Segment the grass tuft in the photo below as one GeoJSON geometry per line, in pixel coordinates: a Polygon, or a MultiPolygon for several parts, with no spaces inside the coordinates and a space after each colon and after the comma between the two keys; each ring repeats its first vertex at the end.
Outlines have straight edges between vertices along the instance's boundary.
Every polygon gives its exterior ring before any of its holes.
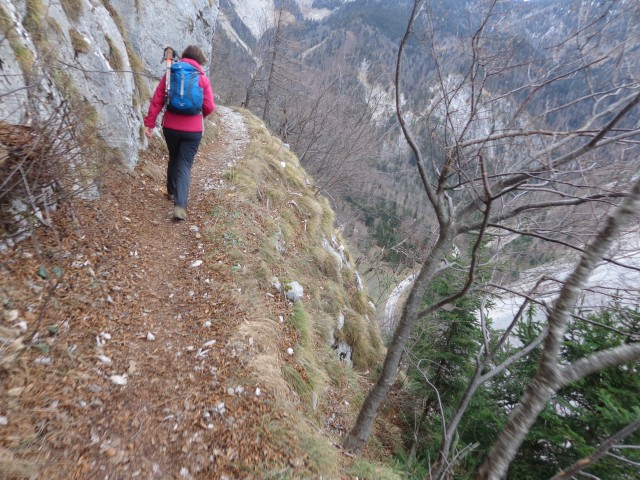
{"type": "Polygon", "coordinates": [[[299,341],[303,348],[307,348],[311,347],[311,329],[309,317],[305,310],[303,303],[300,301],[294,303],[292,314],[290,318],[291,323],[294,327],[300,338],[299,341]]]}
{"type": "Polygon", "coordinates": [[[27,0],[26,5],[26,12],[22,22],[25,29],[31,33],[35,38],[39,38],[43,33],[43,21],[46,17],[46,8],[42,0],[27,0]]]}
{"type": "Polygon", "coordinates": [[[352,311],[346,311],[345,316],[344,334],[346,342],[353,348],[353,362],[355,367],[361,369],[370,369],[380,362],[384,353],[379,340],[373,340],[376,330],[369,328],[370,322],[368,318],[352,311]]]}
{"type": "Polygon", "coordinates": [[[141,99],[147,99],[150,95],[150,91],[141,73],[144,73],[144,65],[129,43],[127,31],[124,22],[118,12],[113,6],[109,0],[103,0],[104,7],[107,10],[114,21],[123,39],[129,63],[134,75],[134,82],[136,86],[137,96],[134,96],[133,101],[134,106],[140,105],[142,103],[141,99]]]}
{"type": "Polygon", "coordinates": [[[109,51],[108,55],[107,60],[112,69],[122,75],[125,67],[125,63],[123,58],[114,41],[107,35],[105,35],[106,40],[109,47],[109,51]]]}
{"type": "Polygon", "coordinates": [[[356,311],[362,315],[367,315],[370,311],[370,306],[365,292],[358,289],[356,289],[351,299],[351,305],[356,311]]]}
{"type": "Polygon", "coordinates": [[[71,40],[72,46],[76,54],[81,53],[90,53],[91,47],[89,43],[81,33],[74,28],[70,28],[69,33],[71,40]]]}
{"type": "Polygon", "coordinates": [[[61,5],[65,13],[70,20],[77,21],[84,12],[84,8],[83,4],[81,0],[61,0],[61,5]]]}
{"type": "Polygon", "coordinates": [[[20,42],[14,40],[12,47],[16,58],[18,62],[23,73],[28,76],[32,74],[34,69],[35,63],[35,59],[33,54],[29,48],[20,42]]]}
{"type": "Polygon", "coordinates": [[[364,459],[356,459],[352,465],[350,471],[350,473],[353,477],[358,478],[382,480],[400,480],[403,476],[389,467],[377,465],[364,459]]]}

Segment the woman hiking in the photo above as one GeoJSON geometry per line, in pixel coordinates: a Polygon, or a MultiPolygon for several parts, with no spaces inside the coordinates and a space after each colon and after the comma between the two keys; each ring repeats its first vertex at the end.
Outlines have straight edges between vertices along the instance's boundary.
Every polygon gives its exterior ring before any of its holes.
{"type": "MultiPolygon", "coordinates": [[[[198,104],[194,110],[190,110],[185,114],[183,110],[172,108],[171,102],[167,107],[162,121],[163,133],[169,154],[169,160],[167,168],[167,197],[174,202],[173,218],[177,220],[185,220],[190,182],[191,168],[203,134],[204,126],[204,118],[211,114],[215,108],[213,92],[209,80],[204,73],[202,66],[206,64],[207,60],[201,49],[191,44],[182,53],[180,62],[173,65],[172,70],[183,62],[189,65],[181,65],[191,71],[198,77],[198,85],[201,89],[201,97],[199,89],[193,96],[198,104]],[[192,67],[198,69],[196,73],[192,67]]],[[[148,113],[144,120],[145,134],[148,138],[152,137],[158,115],[167,103],[166,72],[159,83],[150,102],[148,113]]],[[[177,87],[174,83],[174,76],[172,72],[170,85],[172,90],[177,87]]]]}

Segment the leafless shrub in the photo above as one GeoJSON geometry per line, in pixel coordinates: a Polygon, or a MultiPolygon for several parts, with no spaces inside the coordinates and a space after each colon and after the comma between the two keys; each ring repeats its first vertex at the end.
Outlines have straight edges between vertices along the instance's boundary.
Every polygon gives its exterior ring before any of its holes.
{"type": "Polygon", "coordinates": [[[79,121],[79,116],[68,111],[66,104],[62,103],[45,118],[33,120],[29,125],[15,125],[0,119],[0,246],[6,248],[29,236],[34,228],[42,226],[52,228],[51,216],[62,202],[70,202],[74,197],[87,194],[89,189],[94,189],[93,181],[100,174],[97,165],[90,158],[97,158],[89,141],[81,146],[78,137],[86,126],[79,121]]]}

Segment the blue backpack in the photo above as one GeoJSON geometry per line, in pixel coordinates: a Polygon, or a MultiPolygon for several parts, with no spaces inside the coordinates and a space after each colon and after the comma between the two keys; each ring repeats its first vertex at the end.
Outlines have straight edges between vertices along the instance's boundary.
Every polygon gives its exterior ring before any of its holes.
{"type": "Polygon", "coordinates": [[[200,70],[186,62],[178,62],[171,65],[170,81],[169,92],[167,100],[167,108],[170,112],[185,115],[196,115],[202,113],[203,97],[203,89],[199,85],[200,70]]]}

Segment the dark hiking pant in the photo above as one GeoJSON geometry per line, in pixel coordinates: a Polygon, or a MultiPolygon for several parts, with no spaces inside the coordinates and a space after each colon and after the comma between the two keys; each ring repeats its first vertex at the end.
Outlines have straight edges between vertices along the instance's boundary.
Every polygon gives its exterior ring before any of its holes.
{"type": "Polygon", "coordinates": [[[187,208],[191,171],[192,165],[202,137],[202,132],[189,132],[171,129],[164,127],[163,132],[169,153],[169,160],[167,170],[167,193],[174,195],[174,205],[184,208],[187,208]]]}

